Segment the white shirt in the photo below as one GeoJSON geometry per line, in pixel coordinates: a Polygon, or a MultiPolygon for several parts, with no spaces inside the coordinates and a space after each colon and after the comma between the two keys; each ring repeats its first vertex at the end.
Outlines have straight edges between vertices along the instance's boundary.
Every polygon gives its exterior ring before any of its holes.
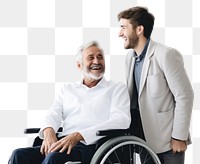
{"type": "Polygon", "coordinates": [[[112,129],[125,129],[129,127],[131,121],[130,112],[130,101],[127,88],[125,84],[121,83],[117,83],[112,81],[107,81],[104,77],[95,87],[89,88],[82,83],[66,83],[61,90],[56,99],[52,107],[50,108],[39,133],[39,137],[43,138],[43,130],[48,127],[52,127],[56,133],[59,127],[63,125],[63,132],[59,133],[58,137],[65,136],[74,132],[79,132],[83,136],[84,140],[84,144],[88,145],[96,142],[100,137],[96,136],[96,132],[99,130],[112,129]]]}

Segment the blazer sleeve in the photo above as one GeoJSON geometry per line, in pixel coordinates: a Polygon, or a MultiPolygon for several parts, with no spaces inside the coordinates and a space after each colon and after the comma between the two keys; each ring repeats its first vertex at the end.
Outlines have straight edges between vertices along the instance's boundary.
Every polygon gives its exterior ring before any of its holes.
{"type": "Polygon", "coordinates": [[[168,49],[164,55],[160,58],[161,66],[165,75],[169,88],[171,91],[174,97],[175,104],[174,117],[172,136],[174,138],[182,140],[186,140],[188,139],[190,123],[193,104],[193,100],[194,96],[191,84],[184,67],[184,64],[182,56],[177,50],[173,49],[168,49]]]}

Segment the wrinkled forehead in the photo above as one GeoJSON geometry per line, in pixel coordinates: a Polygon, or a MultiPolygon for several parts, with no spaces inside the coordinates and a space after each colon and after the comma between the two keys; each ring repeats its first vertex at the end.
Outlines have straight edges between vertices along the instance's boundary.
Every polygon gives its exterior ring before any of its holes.
{"type": "Polygon", "coordinates": [[[101,49],[96,46],[91,46],[83,50],[83,56],[86,56],[84,57],[91,55],[103,55],[103,53],[101,49]]]}

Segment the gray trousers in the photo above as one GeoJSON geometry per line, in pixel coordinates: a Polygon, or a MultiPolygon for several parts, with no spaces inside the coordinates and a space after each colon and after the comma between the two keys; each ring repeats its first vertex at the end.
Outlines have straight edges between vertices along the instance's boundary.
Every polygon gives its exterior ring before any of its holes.
{"type": "Polygon", "coordinates": [[[173,151],[172,150],[162,153],[158,154],[158,156],[161,162],[161,164],[184,164],[185,154],[185,152],[179,152],[173,153],[173,151]]]}

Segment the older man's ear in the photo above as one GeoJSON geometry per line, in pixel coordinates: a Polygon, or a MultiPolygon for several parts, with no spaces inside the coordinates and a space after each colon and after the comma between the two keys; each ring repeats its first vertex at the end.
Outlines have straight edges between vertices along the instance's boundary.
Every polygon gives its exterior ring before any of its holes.
{"type": "Polygon", "coordinates": [[[77,61],[76,64],[77,62],[77,68],[80,70],[82,70],[82,64],[81,63],[77,61]]]}

